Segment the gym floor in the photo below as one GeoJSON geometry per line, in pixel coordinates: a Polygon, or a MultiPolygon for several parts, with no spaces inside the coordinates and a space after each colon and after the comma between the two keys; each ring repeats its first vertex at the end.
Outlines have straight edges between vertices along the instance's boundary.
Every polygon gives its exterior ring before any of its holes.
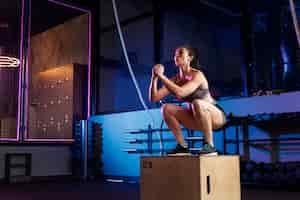
{"type": "MultiPolygon", "coordinates": [[[[139,184],[135,183],[131,184],[127,183],[112,183],[101,181],[80,182],[60,181],[61,182],[41,183],[19,184],[0,184],[0,199],[3,200],[139,200],[139,184]]],[[[290,200],[298,200],[300,195],[300,191],[289,191],[285,189],[257,188],[242,186],[242,200],[283,200],[281,199],[290,200]]]]}

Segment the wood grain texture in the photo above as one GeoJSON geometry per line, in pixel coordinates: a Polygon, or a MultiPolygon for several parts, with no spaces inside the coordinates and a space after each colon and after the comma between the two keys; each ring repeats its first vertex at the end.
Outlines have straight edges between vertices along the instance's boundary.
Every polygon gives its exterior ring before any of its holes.
{"type": "Polygon", "coordinates": [[[184,199],[193,200],[240,200],[239,156],[215,156],[211,157],[205,156],[197,157],[199,156],[177,156],[170,157],[164,156],[166,157],[141,157],[141,200],[167,200],[165,199],[180,200],[184,199]],[[206,180],[209,175],[209,184],[206,180]],[[209,185],[209,191],[208,188],[208,183],[209,185]]]}
{"type": "Polygon", "coordinates": [[[88,14],[84,14],[74,18],[44,32],[34,35],[30,39],[30,51],[28,69],[28,79],[29,85],[28,98],[29,108],[28,121],[29,125],[28,134],[29,138],[42,139],[71,139],[73,135],[72,131],[74,119],[82,119],[85,114],[84,107],[86,107],[87,75],[88,53],[88,33],[88,25],[89,21],[88,14]]]}
{"type": "Polygon", "coordinates": [[[86,86],[87,68],[86,66],[69,64],[69,65],[60,66],[56,68],[53,68],[37,74],[37,86],[35,89],[35,96],[31,102],[30,106],[29,121],[29,138],[58,139],[72,139],[73,133],[73,119],[83,119],[85,115],[85,104],[83,104],[83,100],[86,96],[86,86]]]}

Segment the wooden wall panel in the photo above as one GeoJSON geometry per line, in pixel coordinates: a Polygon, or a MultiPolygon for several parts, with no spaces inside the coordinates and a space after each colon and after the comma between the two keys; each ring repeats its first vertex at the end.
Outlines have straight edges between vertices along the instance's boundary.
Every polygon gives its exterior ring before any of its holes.
{"type": "Polygon", "coordinates": [[[60,66],[56,68],[47,70],[37,74],[37,87],[35,90],[35,96],[30,104],[29,123],[29,138],[64,139],[71,139],[73,135],[73,119],[83,119],[85,115],[85,105],[83,105],[82,98],[86,97],[86,84],[87,68],[86,66],[69,64],[69,65],[60,66]]]}
{"type": "Polygon", "coordinates": [[[29,125],[28,134],[29,138],[42,139],[72,139],[72,127],[74,117],[82,118],[86,101],[82,101],[86,96],[82,96],[87,90],[88,39],[88,14],[83,14],[44,32],[31,37],[30,50],[30,56],[28,69],[29,87],[29,112],[28,121],[29,125]]]}

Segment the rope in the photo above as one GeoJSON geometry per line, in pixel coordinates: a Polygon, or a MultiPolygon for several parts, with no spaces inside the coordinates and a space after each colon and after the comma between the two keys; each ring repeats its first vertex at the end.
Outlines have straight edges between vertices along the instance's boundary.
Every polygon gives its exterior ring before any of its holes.
{"type": "Polygon", "coordinates": [[[295,6],[293,0],[289,0],[290,8],[292,16],[294,27],[296,34],[298,43],[298,47],[300,47],[300,34],[298,24],[297,18],[295,10],[295,6]]]}
{"type": "MultiPolygon", "coordinates": [[[[127,66],[131,76],[131,78],[133,82],[137,92],[140,102],[151,119],[152,123],[152,127],[154,127],[155,122],[154,118],[150,112],[142,96],[141,91],[132,68],[131,64],[129,60],[125,43],[122,32],[118,15],[118,10],[117,12],[116,4],[115,0],[112,0],[113,10],[118,33],[121,44],[122,49],[126,62],[127,66]]],[[[160,145],[161,155],[162,153],[163,146],[162,142],[162,138],[160,134],[157,135],[159,135],[160,145]]]]}

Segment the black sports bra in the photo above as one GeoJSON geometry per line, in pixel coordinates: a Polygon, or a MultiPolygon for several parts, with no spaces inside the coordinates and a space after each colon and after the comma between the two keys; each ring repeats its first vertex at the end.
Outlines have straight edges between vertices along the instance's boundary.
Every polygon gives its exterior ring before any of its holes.
{"type": "Polygon", "coordinates": [[[187,96],[181,99],[184,101],[191,102],[195,99],[202,99],[206,97],[209,93],[209,89],[202,89],[200,85],[194,92],[187,96]]]}

